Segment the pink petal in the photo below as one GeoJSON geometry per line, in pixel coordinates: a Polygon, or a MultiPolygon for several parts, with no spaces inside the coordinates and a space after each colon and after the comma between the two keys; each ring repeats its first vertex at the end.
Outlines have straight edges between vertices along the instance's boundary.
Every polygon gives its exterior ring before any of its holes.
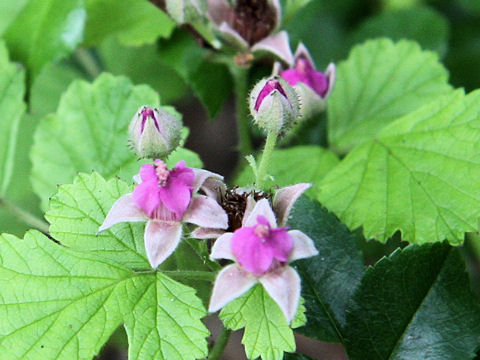
{"type": "Polygon", "coordinates": [[[207,180],[207,179],[211,178],[214,180],[224,181],[222,176],[212,172],[206,170],[195,168],[191,168],[194,174],[194,181],[192,185],[190,185],[194,188],[194,192],[198,191],[204,184],[207,180]]]}
{"type": "Polygon", "coordinates": [[[286,266],[270,272],[259,278],[260,283],[262,284],[267,292],[276,303],[277,303],[284,314],[288,322],[292,321],[296,313],[298,307],[300,295],[300,277],[294,269],[288,266],[286,266]]]}
{"type": "Polygon", "coordinates": [[[155,268],[163,262],[167,257],[171,255],[178,245],[180,241],[182,233],[182,227],[180,222],[169,222],[154,220],[148,221],[145,229],[144,240],[147,257],[152,267],[155,268]]]}
{"type": "Polygon", "coordinates": [[[309,183],[301,183],[295,185],[283,188],[278,190],[275,195],[273,199],[273,205],[276,214],[278,218],[278,223],[281,227],[287,222],[290,211],[293,206],[295,202],[306,190],[313,185],[309,183]]]}
{"type": "Polygon", "coordinates": [[[325,72],[325,76],[327,77],[328,83],[328,88],[324,96],[324,98],[328,97],[330,95],[334,85],[336,77],[336,67],[334,63],[330,63],[327,68],[325,72]]]}
{"type": "Polygon", "coordinates": [[[288,232],[293,241],[293,248],[290,254],[290,262],[298,259],[306,258],[318,255],[318,250],[316,249],[312,239],[302,232],[298,230],[292,230],[288,232]]]}
{"type": "Polygon", "coordinates": [[[186,161],[182,160],[177,163],[173,170],[170,171],[169,176],[169,182],[183,183],[184,185],[188,186],[192,186],[193,182],[194,184],[195,176],[194,171],[190,168],[186,167],[185,162],[186,161]]]}
{"type": "MultiPolygon", "coordinates": [[[[170,179],[169,177],[167,184],[162,187],[158,187],[158,193],[160,198],[162,202],[168,209],[176,214],[177,219],[181,220],[190,203],[192,196],[192,191],[191,187],[186,185],[182,182],[175,179],[170,179]]],[[[142,184],[138,185],[141,186],[142,184]]]]}
{"type": "Polygon", "coordinates": [[[244,227],[236,230],[233,234],[231,242],[231,248],[236,260],[243,268],[257,276],[264,274],[270,267],[274,258],[274,249],[266,243],[262,241],[255,232],[255,227],[244,227]]]}
{"type": "Polygon", "coordinates": [[[190,236],[193,238],[200,239],[215,239],[219,237],[225,233],[225,230],[209,228],[202,227],[198,227],[198,228],[191,232],[190,236]]]}
{"type": "Polygon", "coordinates": [[[293,241],[291,237],[285,228],[270,229],[271,232],[269,240],[269,245],[272,246],[274,258],[282,262],[287,262],[293,247],[293,241]]]}
{"type": "Polygon", "coordinates": [[[149,181],[153,181],[158,182],[158,178],[153,164],[148,163],[141,166],[139,173],[142,182],[149,181]]]}
{"type": "Polygon", "coordinates": [[[120,197],[113,205],[107,215],[104,221],[100,227],[99,226],[98,232],[104,231],[109,228],[118,223],[125,222],[130,222],[147,221],[148,219],[144,213],[138,208],[132,199],[132,194],[130,193],[120,197]]]}
{"type": "Polygon", "coordinates": [[[139,207],[149,218],[153,217],[153,212],[157,209],[161,202],[160,194],[159,193],[158,180],[151,180],[145,181],[145,180],[136,186],[132,194],[132,198],[137,207],[139,207]]]}
{"type": "Polygon", "coordinates": [[[299,43],[295,52],[294,56],[295,60],[302,58],[307,59],[314,69],[316,68],[313,59],[310,54],[308,50],[303,43],[299,43]]]}
{"type": "Polygon", "coordinates": [[[235,260],[232,250],[231,245],[231,240],[233,236],[233,233],[225,233],[216,240],[212,248],[210,258],[213,260],[218,259],[222,259],[235,260]]]}
{"type": "Polygon", "coordinates": [[[214,200],[202,195],[193,196],[191,203],[183,217],[183,221],[195,224],[204,227],[226,229],[228,228],[228,217],[224,209],[214,200]]]}
{"type": "Polygon", "coordinates": [[[218,275],[215,282],[209,306],[209,312],[216,312],[231,301],[237,298],[249,290],[256,282],[256,278],[236,264],[232,264],[224,268],[218,275]]]}
{"type": "Polygon", "coordinates": [[[255,205],[255,206],[248,216],[248,217],[243,226],[248,227],[255,226],[257,223],[257,219],[259,215],[264,216],[267,220],[271,227],[274,228],[277,226],[277,223],[274,212],[273,212],[267,199],[260,199],[255,205]]]}
{"type": "Polygon", "coordinates": [[[288,35],[286,31],[281,31],[281,32],[271,35],[263,39],[254,45],[251,49],[253,51],[267,51],[277,56],[282,60],[291,66],[293,66],[294,60],[293,55],[290,48],[288,35]]]}

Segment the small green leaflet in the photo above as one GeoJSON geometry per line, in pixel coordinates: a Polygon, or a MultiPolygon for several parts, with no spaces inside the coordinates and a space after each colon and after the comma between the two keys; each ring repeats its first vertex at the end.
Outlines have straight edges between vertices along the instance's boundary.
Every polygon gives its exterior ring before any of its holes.
{"type": "Polygon", "coordinates": [[[116,37],[123,45],[127,45],[138,46],[149,43],[154,43],[158,37],[169,37],[175,27],[175,23],[162,11],[147,0],[86,0],[86,7],[88,15],[85,33],[85,43],[88,45],[98,45],[105,39],[112,36],[116,37]]]}
{"type": "Polygon", "coordinates": [[[17,141],[17,134],[20,121],[26,107],[23,99],[25,91],[25,71],[16,64],[9,62],[8,53],[4,43],[0,41],[0,94],[3,94],[0,98],[0,198],[5,196],[6,191],[11,179],[14,163],[15,148],[17,141]]]}
{"type": "Polygon", "coordinates": [[[83,31],[87,15],[84,6],[84,0],[29,0],[12,24],[8,28],[4,36],[14,58],[23,62],[32,74],[32,78],[37,76],[45,65],[72,53],[83,38],[83,31]]]}
{"type": "MultiPolygon", "coordinates": [[[[256,285],[245,294],[226,305],[220,312],[220,317],[227,328],[234,330],[245,328],[245,332],[243,336],[242,341],[245,347],[245,352],[248,359],[255,359],[260,356],[264,360],[279,360],[283,358],[283,352],[294,352],[296,347],[292,329],[288,324],[284,315],[278,306],[261,285],[256,285]]],[[[301,326],[304,322],[304,306],[300,305],[296,317],[292,322],[293,326],[301,326]]]]}
{"type": "Polygon", "coordinates": [[[402,250],[399,249],[387,258],[383,258],[375,266],[368,269],[347,310],[346,347],[350,360],[393,360],[416,359],[473,359],[480,344],[480,307],[476,298],[470,290],[470,284],[463,260],[458,250],[447,245],[448,244],[411,245],[402,250]]]}
{"type": "Polygon", "coordinates": [[[348,152],[351,148],[367,140],[374,138],[381,129],[392,121],[451,91],[451,87],[447,84],[448,74],[445,68],[439,63],[437,55],[429,51],[422,51],[416,42],[403,40],[395,43],[388,39],[376,39],[353,48],[348,59],[339,64],[334,91],[328,101],[328,133],[331,146],[342,153],[348,152]]]}
{"type": "MultiPolygon", "coordinates": [[[[109,74],[102,74],[91,84],[84,81],[74,81],[61,98],[57,112],[42,119],[36,130],[31,155],[33,166],[31,179],[34,191],[42,199],[42,207],[46,208],[50,196],[54,194],[58,184],[70,183],[79,171],[89,172],[94,170],[108,178],[116,176],[128,180],[139,171],[140,165],[135,154],[128,148],[127,129],[132,118],[141,105],[159,106],[159,98],[154,90],[144,85],[134,86],[126,77],[115,77],[109,74]]],[[[199,164],[192,161],[186,165],[194,167],[199,164]]],[[[187,152],[191,160],[193,153],[187,152]]],[[[179,148],[176,152],[185,152],[179,148]]]]}
{"type": "Polygon", "coordinates": [[[460,89],[394,122],[378,134],[376,138],[357,147],[321,181],[318,199],[351,229],[362,226],[366,238],[373,238],[384,241],[398,230],[402,232],[402,239],[409,242],[420,243],[448,240],[452,245],[463,242],[463,233],[477,230],[480,213],[480,141],[480,90],[465,96],[460,89]]]}
{"type": "MultiPolygon", "coordinates": [[[[281,187],[303,182],[309,182],[313,183],[313,189],[308,192],[314,193],[317,185],[321,180],[339,161],[336,155],[318,146],[309,145],[307,146],[298,146],[282,150],[274,150],[269,163],[268,173],[274,178],[267,181],[267,186],[272,186],[277,185],[281,187]]],[[[253,184],[255,178],[250,166],[246,166],[235,180],[235,184],[253,184]]]]}

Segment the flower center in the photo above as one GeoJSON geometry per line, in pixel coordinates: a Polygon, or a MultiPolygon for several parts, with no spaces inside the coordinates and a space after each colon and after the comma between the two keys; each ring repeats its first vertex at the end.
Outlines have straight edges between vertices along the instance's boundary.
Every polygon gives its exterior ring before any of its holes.
{"type": "Polygon", "coordinates": [[[165,186],[168,179],[169,173],[170,173],[167,167],[167,166],[162,160],[156,159],[154,163],[155,169],[156,174],[158,178],[158,182],[159,186],[165,186]]]}
{"type": "Polygon", "coordinates": [[[267,238],[268,237],[270,233],[270,229],[268,225],[261,224],[257,224],[254,230],[254,233],[261,239],[262,243],[266,242],[267,238]]]}

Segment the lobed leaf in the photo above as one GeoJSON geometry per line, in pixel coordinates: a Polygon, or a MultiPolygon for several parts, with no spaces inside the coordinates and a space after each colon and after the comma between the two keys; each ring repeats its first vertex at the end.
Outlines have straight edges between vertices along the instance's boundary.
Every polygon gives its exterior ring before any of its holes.
{"type": "Polygon", "coordinates": [[[375,266],[368,269],[347,311],[346,340],[347,351],[351,360],[368,358],[372,360],[389,359],[473,359],[480,342],[480,307],[477,300],[470,290],[470,286],[464,263],[458,251],[445,244],[427,244],[422,246],[412,245],[404,249],[395,251],[390,257],[381,259],[375,266]]]}
{"type": "Polygon", "coordinates": [[[295,266],[302,279],[302,295],[306,301],[305,305],[307,309],[307,321],[306,326],[297,329],[300,333],[323,341],[340,343],[344,342],[343,328],[345,324],[346,310],[349,301],[360,282],[363,271],[363,260],[356,243],[356,239],[338,219],[319,204],[306,198],[300,198],[296,203],[292,211],[288,224],[291,228],[300,230],[306,234],[313,240],[319,255],[296,262],[295,266]]]}
{"type": "Polygon", "coordinates": [[[23,62],[32,73],[32,77],[36,77],[44,66],[72,53],[83,38],[83,31],[86,19],[86,13],[83,0],[29,0],[22,8],[13,22],[9,26],[4,35],[13,57],[23,62]]]}
{"type": "Polygon", "coordinates": [[[296,347],[292,329],[290,328],[284,315],[278,306],[261,285],[256,285],[245,294],[226,305],[221,311],[219,315],[226,327],[235,330],[246,328],[242,340],[245,347],[245,352],[248,359],[253,359],[260,357],[264,360],[270,360],[283,359],[283,352],[294,352],[296,347]]]}
{"type": "Polygon", "coordinates": [[[457,91],[396,121],[379,133],[375,140],[371,140],[356,148],[321,181],[318,199],[352,229],[362,226],[366,237],[384,241],[397,231],[401,231],[405,241],[420,243],[448,240],[452,244],[462,243],[464,232],[475,231],[478,225],[477,221],[480,215],[480,185],[477,180],[480,175],[480,91],[465,96],[462,91],[457,91]]]}
{"type": "Polygon", "coordinates": [[[329,140],[332,146],[342,153],[348,152],[353,147],[375,137],[381,129],[394,120],[413,111],[444,94],[450,92],[451,88],[448,84],[448,74],[446,70],[438,61],[437,55],[428,51],[422,51],[416,42],[404,40],[394,43],[388,39],[379,39],[369,41],[353,48],[348,59],[338,65],[335,88],[328,102],[328,128],[329,140]]]}
{"type": "Polygon", "coordinates": [[[20,67],[13,63],[9,62],[8,53],[4,43],[0,41],[0,138],[0,198],[4,196],[11,180],[14,164],[15,149],[17,141],[17,136],[20,120],[26,108],[23,98],[25,91],[25,71],[20,67]]]}

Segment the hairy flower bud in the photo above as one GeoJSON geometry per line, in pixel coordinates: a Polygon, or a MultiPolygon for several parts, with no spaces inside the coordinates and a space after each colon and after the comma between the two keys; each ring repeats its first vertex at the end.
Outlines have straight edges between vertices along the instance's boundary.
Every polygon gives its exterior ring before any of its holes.
{"type": "Polygon", "coordinates": [[[133,118],[129,127],[129,134],[130,140],[137,155],[142,158],[164,158],[172,152],[179,145],[181,137],[181,131],[182,125],[179,118],[167,111],[161,108],[153,108],[146,106],[142,106],[133,118]]]}
{"type": "Polygon", "coordinates": [[[267,78],[260,81],[253,89],[250,95],[250,111],[253,117],[254,122],[268,133],[272,132],[277,133],[288,131],[294,125],[299,113],[299,104],[296,92],[286,81],[281,78],[276,76],[276,77],[267,78]]]}

